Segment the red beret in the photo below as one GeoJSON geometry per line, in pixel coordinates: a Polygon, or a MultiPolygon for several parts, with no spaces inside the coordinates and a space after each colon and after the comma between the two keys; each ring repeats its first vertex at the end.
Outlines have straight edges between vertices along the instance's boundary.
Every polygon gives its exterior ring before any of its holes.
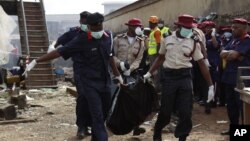
{"type": "Polygon", "coordinates": [[[188,28],[193,28],[194,27],[193,20],[194,22],[194,17],[190,15],[186,14],[182,14],[184,15],[180,15],[178,18],[178,21],[174,22],[174,24],[182,26],[188,28]]]}
{"type": "Polygon", "coordinates": [[[219,29],[221,32],[232,32],[231,26],[220,26],[219,29]]]}
{"type": "Polygon", "coordinates": [[[246,19],[242,18],[235,18],[234,20],[233,18],[233,23],[247,25],[249,23],[246,19]]]}
{"type": "Polygon", "coordinates": [[[200,30],[201,29],[205,27],[205,24],[203,23],[198,23],[197,26],[200,30]]]}
{"type": "Polygon", "coordinates": [[[211,27],[215,27],[217,25],[212,21],[207,21],[203,22],[203,23],[205,27],[210,26],[211,27]]]}
{"type": "Polygon", "coordinates": [[[141,20],[136,18],[133,18],[129,20],[127,24],[126,22],[125,25],[134,26],[142,26],[141,20]]]}

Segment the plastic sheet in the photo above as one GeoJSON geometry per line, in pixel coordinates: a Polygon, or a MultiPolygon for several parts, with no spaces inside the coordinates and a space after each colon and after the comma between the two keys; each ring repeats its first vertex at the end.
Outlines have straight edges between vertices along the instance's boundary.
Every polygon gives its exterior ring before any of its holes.
{"type": "Polygon", "coordinates": [[[20,56],[19,52],[18,47],[14,47],[11,43],[11,35],[17,26],[16,22],[14,20],[11,16],[7,15],[3,9],[1,5],[0,7],[0,67],[3,68],[8,69],[12,69],[13,66],[16,66],[20,56]]]}

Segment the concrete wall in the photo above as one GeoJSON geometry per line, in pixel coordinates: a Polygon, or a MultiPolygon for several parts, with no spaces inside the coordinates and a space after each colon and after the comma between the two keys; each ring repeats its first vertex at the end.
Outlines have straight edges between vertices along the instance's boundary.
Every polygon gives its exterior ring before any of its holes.
{"type": "Polygon", "coordinates": [[[175,20],[177,19],[178,15],[186,13],[186,14],[190,14],[196,17],[201,16],[205,16],[212,12],[216,12],[221,15],[231,14],[237,16],[237,12],[239,16],[250,13],[249,6],[250,8],[250,0],[141,0],[120,9],[109,14],[105,16],[105,20],[104,24],[105,28],[111,30],[116,33],[116,32],[120,32],[125,30],[128,28],[123,24],[130,19],[134,17],[141,19],[145,27],[149,26],[148,25],[148,18],[153,15],[155,15],[165,20],[165,23],[172,25],[175,20]]]}

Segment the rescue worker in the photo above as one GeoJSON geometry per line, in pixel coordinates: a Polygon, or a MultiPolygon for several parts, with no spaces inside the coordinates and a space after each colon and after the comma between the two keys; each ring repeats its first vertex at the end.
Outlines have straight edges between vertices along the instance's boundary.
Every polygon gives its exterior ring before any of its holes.
{"type": "MultiPolygon", "coordinates": [[[[142,33],[141,29],[142,25],[141,20],[136,18],[132,18],[126,23],[124,24],[128,26],[128,31],[125,33],[118,35],[117,36],[114,40],[114,52],[115,56],[114,56],[117,66],[120,66],[120,70],[122,71],[124,76],[130,76],[130,72],[132,75],[134,71],[138,69],[142,59],[144,50],[145,50],[144,40],[140,37],[138,36],[142,35],[142,33]],[[128,63],[130,66],[130,68],[125,68],[125,63],[128,63]]],[[[145,132],[146,131],[144,128],[136,127],[133,131],[133,135],[140,135],[140,134],[145,132]]]]}
{"type": "MultiPolygon", "coordinates": [[[[210,66],[210,74],[213,81],[213,83],[216,87],[215,88],[217,92],[218,81],[219,83],[219,77],[220,79],[219,74],[218,68],[220,59],[219,52],[220,54],[220,38],[216,31],[215,27],[216,25],[214,22],[210,21],[206,21],[204,22],[205,26],[206,46],[207,50],[208,59],[210,66]]],[[[209,114],[210,108],[210,106],[214,107],[218,106],[216,105],[218,97],[218,93],[216,93],[215,97],[215,101],[211,102],[210,104],[206,104],[207,106],[206,108],[209,114]]],[[[206,100],[203,100],[204,102],[204,104],[206,100]]]]}
{"type": "MultiPolygon", "coordinates": [[[[159,27],[158,29],[158,24],[159,20],[157,16],[150,16],[149,21],[149,26],[151,30],[150,34],[148,40],[149,38],[148,45],[148,49],[147,47],[149,62],[151,67],[153,64],[153,63],[157,57],[161,42],[161,33],[159,27]]],[[[158,94],[160,93],[161,89],[160,83],[161,75],[160,69],[153,74],[153,83],[158,94]]]]}
{"type": "Polygon", "coordinates": [[[139,65],[141,61],[145,48],[144,44],[144,40],[140,37],[137,35],[140,35],[142,31],[141,32],[141,27],[142,25],[140,19],[134,18],[133,18],[128,21],[129,22],[124,24],[128,26],[128,31],[125,33],[116,36],[118,37],[114,38],[114,50],[115,56],[114,56],[117,66],[119,66],[125,76],[129,76],[131,74],[130,73],[139,68],[139,65]],[[125,68],[125,64],[126,60],[130,66],[129,70],[125,68]]]}
{"type": "Polygon", "coordinates": [[[88,11],[84,11],[80,13],[80,21],[79,19],[80,26],[78,26],[70,28],[70,30],[69,31],[65,33],[57,39],[55,46],[54,44],[55,48],[59,46],[59,45],[63,45],[63,46],[77,36],[79,32],[87,32],[88,28],[86,23],[86,19],[87,17],[90,13],[88,11]]]}
{"type": "Polygon", "coordinates": [[[189,15],[184,14],[178,17],[178,21],[174,23],[179,27],[173,32],[171,36],[169,36],[162,41],[158,56],[153,65],[150,69],[144,76],[144,81],[148,80],[157,69],[163,64],[163,68],[162,93],[161,105],[160,109],[154,129],[153,141],[162,141],[161,133],[163,128],[170,122],[171,115],[174,109],[178,110],[178,115],[179,120],[175,130],[175,137],[179,138],[179,141],[185,141],[190,132],[192,128],[192,122],[191,118],[192,114],[192,81],[191,70],[192,66],[191,62],[192,58],[198,63],[202,73],[209,87],[208,96],[207,102],[209,102],[213,99],[214,95],[214,87],[210,76],[209,71],[204,61],[203,56],[201,52],[200,45],[197,43],[198,37],[190,38],[190,35],[192,35],[193,21],[194,17],[189,15]]]}
{"type": "MultiPolygon", "coordinates": [[[[239,123],[239,118],[241,113],[242,115],[242,102],[240,99],[240,94],[233,89],[236,87],[237,77],[237,71],[239,66],[250,66],[250,47],[249,49],[250,42],[250,38],[247,32],[248,24],[247,20],[242,18],[234,18],[231,29],[232,27],[233,40],[226,46],[224,50],[222,50],[220,55],[222,59],[226,59],[226,66],[223,72],[222,81],[225,85],[226,100],[227,106],[227,111],[230,123],[231,124],[238,125],[239,123]]],[[[223,135],[227,135],[229,134],[229,130],[227,130],[220,133],[223,135]]],[[[244,72],[243,70],[242,75],[249,75],[249,71],[244,72]]],[[[247,81],[243,81],[245,82],[245,86],[249,87],[249,82],[247,81]]]]}
{"type": "MultiPolygon", "coordinates": [[[[209,104],[206,103],[207,98],[207,94],[208,88],[207,83],[203,76],[202,75],[201,71],[197,62],[196,61],[192,61],[193,67],[193,84],[194,94],[195,100],[199,101],[200,106],[201,105],[205,105],[205,113],[210,115],[211,111],[209,104]]],[[[210,66],[207,56],[206,41],[205,33],[204,35],[203,31],[198,28],[202,28],[203,27],[199,25],[201,24],[197,24],[197,21],[194,20],[195,26],[193,29],[193,33],[196,34],[199,39],[199,42],[198,42],[201,48],[201,51],[204,57],[204,60],[207,67],[211,67],[210,66]]]]}
{"type": "Polygon", "coordinates": [[[150,61],[151,66],[152,65],[157,56],[159,48],[160,48],[161,38],[161,34],[160,29],[156,26],[158,26],[158,17],[156,16],[151,16],[149,19],[149,26],[151,30],[151,32],[149,36],[148,49],[147,48],[150,61]]]}
{"type": "MultiPolygon", "coordinates": [[[[227,44],[231,42],[233,38],[232,35],[232,33],[231,26],[224,26],[223,28],[222,26],[220,30],[221,34],[221,49],[223,50],[227,45],[227,44]]],[[[225,96],[225,84],[221,81],[220,82],[218,86],[219,86],[219,105],[217,106],[224,106],[226,105],[225,96]]],[[[220,81],[222,77],[222,75],[226,65],[226,60],[221,58],[220,57],[219,71],[220,81]]]]}
{"type": "MultiPolygon", "coordinates": [[[[78,138],[81,139],[85,137],[86,135],[90,135],[91,133],[91,128],[90,130],[91,123],[91,119],[89,111],[84,110],[87,103],[86,104],[86,99],[82,93],[85,92],[80,89],[82,89],[80,85],[79,86],[77,82],[76,87],[78,93],[76,103],[76,124],[78,128],[77,135],[78,138]]],[[[52,43],[49,47],[48,52],[48,53],[54,50],[60,45],[64,46],[66,44],[72,40],[80,34],[84,32],[87,32],[87,26],[86,21],[87,17],[90,13],[86,11],[84,11],[80,13],[80,18],[79,23],[80,21],[80,28],[79,26],[70,28],[70,30],[58,38],[54,46],[52,43]]],[[[75,82],[79,81],[80,80],[75,80],[75,82]]],[[[75,57],[76,59],[78,58],[76,57],[75,57]]],[[[73,78],[76,79],[78,78],[73,78]]]]}
{"type": "MultiPolygon", "coordinates": [[[[111,90],[110,86],[111,82],[109,71],[109,64],[112,69],[114,74],[121,84],[124,82],[116,66],[115,62],[113,58],[112,43],[112,36],[111,32],[103,30],[103,26],[104,16],[99,13],[94,13],[87,16],[88,32],[84,32],[80,34],[75,38],[64,46],[53,51],[48,54],[44,55],[33,61],[27,66],[26,71],[29,71],[38,63],[50,60],[62,56],[65,60],[71,57],[74,63],[73,67],[74,71],[74,76],[76,80],[76,84],[80,87],[81,93],[85,98],[83,110],[90,112],[92,123],[91,127],[92,131],[92,141],[108,141],[108,136],[105,127],[104,122],[107,116],[110,107],[111,101],[111,90]]],[[[82,118],[85,119],[85,117],[82,118]]]]}
{"type": "Polygon", "coordinates": [[[158,27],[159,28],[161,32],[161,36],[165,38],[166,37],[172,34],[171,33],[171,32],[169,28],[164,25],[164,20],[160,19],[159,18],[158,27]]]}

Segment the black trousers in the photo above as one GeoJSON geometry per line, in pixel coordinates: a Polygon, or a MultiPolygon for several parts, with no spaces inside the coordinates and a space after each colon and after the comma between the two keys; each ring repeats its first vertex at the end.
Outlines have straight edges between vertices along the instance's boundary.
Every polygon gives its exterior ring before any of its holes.
{"type": "Polygon", "coordinates": [[[191,69],[163,69],[163,75],[164,77],[162,83],[162,95],[160,112],[159,112],[156,123],[155,122],[154,137],[157,137],[156,138],[161,136],[161,132],[164,127],[168,124],[169,124],[173,110],[176,109],[178,112],[179,121],[175,131],[175,137],[181,137],[188,136],[192,128],[192,119],[191,121],[192,113],[192,84],[191,69]]]}
{"type": "Polygon", "coordinates": [[[241,100],[240,99],[240,94],[234,90],[235,86],[233,85],[225,84],[226,101],[227,105],[227,111],[230,122],[230,124],[239,124],[240,114],[243,118],[243,105],[241,100]]]}
{"type": "Polygon", "coordinates": [[[194,96],[198,98],[200,102],[201,99],[204,103],[206,103],[208,94],[208,87],[207,83],[202,74],[200,70],[199,66],[197,62],[193,62],[193,80],[194,86],[193,88],[194,92],[194,96]]]}

